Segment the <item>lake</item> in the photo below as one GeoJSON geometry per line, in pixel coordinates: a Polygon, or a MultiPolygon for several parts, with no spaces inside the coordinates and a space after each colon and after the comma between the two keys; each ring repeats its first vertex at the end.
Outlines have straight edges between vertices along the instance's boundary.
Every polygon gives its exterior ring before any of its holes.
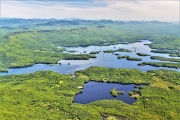
{"type": "Polygon", "coordinates": [[[180,69],[170,68],[165,67],[161,67],[147,66],[149,65],[143,66],[139,66],[136,64],[143,62],[166,62],[164,61],[154,60],[150,59],[150,56],[139,56],[135,53],[144,53],[149,54],[152,56],[160,56],[170,58],[178,58],[176,57],[170,57],[169,54],[153,53],[151,51],[152,49],[147,45],[143,45],[146,44],[151,44],[151,42],[147,40],[143,40],[142,42],[131,43],[127,44],[121,44],[106,46],[98,46],[78,47],[66,47],[66,51],[65,52],[69,51],[74,50],[79,51],[71,54],[85,54],[85,53],[82,52],[86,51],[86,54],[88,54],[93,51],[100,51],[100,53],[95,55],[98,57],[87,60],[61,60],[57,62],[62,64],[61,65],[57,64],[51,66],[48,64],[36,64],[32,66],[24,68],[10,68],[8,69],[8,73],[5,73],[1,72],[0,75],[22,74],[31,73],[42,70],[51,70],[59,73],[66,74],[74,74],[74,71],[81,70],[83,70],[89,67],[94,66],[100,66],[112,68],[135,68],[145,72],[148,70],[152,70],[165,69],[171,70],[180,71],[180,69]],[[133,57],[141,58],[143,60],[141,61],[129,61],[125,59],[117,59],[116,55],[113,54],[117,53],[121,55],[121,56],[126,55],[133,57]],[[131,52],[121,52],[109,53],[105,53],[102,51],[107,50],[116,50],[119,48],[123,48],[133,51],[131,52]],[[70,63],[70,65],[67,64],[70,63]]]}
{"type": "MultiPolygon", "coordinates": [[[[178,58],[176,57],[170,57],[169,54],[153,53],[151,51],[152,49],[147,45],[143,45],[146,44],[151,44],[151,42],[147,40],[143,40],[142,42],[131,43],[127,44],[121,44],[106,46],[99,46],[77,47],[66,47],[67,51],[63,51],[65,52],[74,50],[78,52],[70,53],[73,54],[85,54],[84,52],[85,50],[87,55],[88,54],[93,51],[100,51],[99,54],[95,54],[97,58],[93,58],[88,60],[61,60],[57,62],[62,64],[56,64],[52,66],[48,64],[36,64],[32,66],[23,68],[9,68],[7,73],[0,72],[0,76],[1,75],[22,74],[31,73],[42,70],[50,70],[63,74],[74,74],[75,71],[79,70],[83,70],[92,66],[100,66],[112,68],[135,68],[145,72],[149,70],[167,69],[170,70],[180,71],[180,69],[169,68],[165,67],[156,67],[145,65],[147,66],[138,66],[137,64],[141,63],[142,62],[165,62],[163,61],[162,61],[150,59],[150,56],[139,56],[135,53],[142,53],[149,54],[152,56],[158,56],[170,58],[178,58]],[[131,57],[141,58],[143,60],[141,61],[129,61],[125,59],[117,59],[116,53],[121,55],[122,56],[127,55],[131,57]],[[106,50],[117,50],[118,48],[122,48],[127,49],[133,51],[131,52],[125,52],[105,53],[102,51],[106,50]],[[70,65],[67,64],[70,63],[70,65]]],[[[84,85],[83,92],[76,95],[73,102],[78,103],[85,104],[99,100],[108,99],[116,99],[124,101],[126,103],[130,104],[134,103],[137,99],[130,98],[128,94],[128,92],[134,90],[134,84],[125,85],[113,83],[106,83],[90,81],[84,85]],[[117,90],[123,91],[126,93],[123,95],[118,95],[117,97],[113,97],[109,92],[112,88],[117,88],[117,90]]]]}
{"type": "Polygon", "coordinates": [[[74,103],[78,103],[85,104],[93,102],[99,100],[112,99],[116,99],[121,100],[126,103],[129,104],[135,103],[136,99],[132,98],[128,95],[128,92],[132,91],[138,88],[134,88],[134,84],[127,84],[127,85],[115,83],[98,82],[92,81],[87,82],[89,83],[84,84],[83,92],[76,95],[74,99],[74,103]],[[117,97],[113,97],[110,92],[113,88],[115,88],[119,91],[123,91],[125,94],[119,94],[117,97]]]}

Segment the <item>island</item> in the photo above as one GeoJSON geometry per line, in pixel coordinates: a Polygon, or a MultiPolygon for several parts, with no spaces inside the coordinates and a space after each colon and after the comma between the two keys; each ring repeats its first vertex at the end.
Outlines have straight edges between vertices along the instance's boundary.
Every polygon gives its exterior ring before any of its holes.
{"type": "Polygon", "coordinates": [[[142,59],[140,58],[136,58],[132,57],[125,55],[127,56],[122,56],[118,55],[117,58],[119,59],[126,58],[126,60],[133,61],[142,61],[142,59]]]}
{"type": "Polygon", "coordinates": [[[102,52],[107,53],[122,52],[133,52],[127,49],[121,48],[120,48],[116,50],[105,50],[102,52]]]}
{"type": "Polygon", "coordinates": [[[110,92],[113,97],[116,97],[120,94],[124,94],[124,92],[122,91],[117,91],[116,88],[113,88],[110,92]]]}
{"type": "Polygon", "coordinates": [[[135,53],[139,56],[150,56],[150,54],[140,53],[135,53]]]}

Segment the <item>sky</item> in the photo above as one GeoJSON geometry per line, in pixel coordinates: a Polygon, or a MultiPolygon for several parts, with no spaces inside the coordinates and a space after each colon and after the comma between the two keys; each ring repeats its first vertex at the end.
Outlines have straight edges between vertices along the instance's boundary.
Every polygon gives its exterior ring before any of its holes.
{"type": "Polygon", "coordinates": [[[55,18],[59,19],[70,18],[77,18],[95,20],[103,19],[120,20],[127,20],[125,21],[132,20],[142,20],[149,21],[153,20],[164,21],[179,21],[180,15],[180,4],[179,0],[1,0],[1,5],[0,3],[1,11],[1,17],[14,18],[23,18],[27,19],[32,18],[55,18]]]}

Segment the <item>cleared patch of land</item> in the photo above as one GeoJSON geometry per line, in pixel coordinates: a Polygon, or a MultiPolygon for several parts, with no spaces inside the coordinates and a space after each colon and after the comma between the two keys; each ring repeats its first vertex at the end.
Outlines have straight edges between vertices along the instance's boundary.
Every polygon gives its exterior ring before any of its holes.
{"type": "Polygon", "coordinates": [[[156,77],[151,78],[155,81],[151,84],[149,85],[153,86],[166,89],[169,90],[170,90],[169,87],[172,86],[174,87],[174,89],[180,90],[180,86],[178,85],[176,85],[167,81],[163,81],[163,80],[156,77]]]}

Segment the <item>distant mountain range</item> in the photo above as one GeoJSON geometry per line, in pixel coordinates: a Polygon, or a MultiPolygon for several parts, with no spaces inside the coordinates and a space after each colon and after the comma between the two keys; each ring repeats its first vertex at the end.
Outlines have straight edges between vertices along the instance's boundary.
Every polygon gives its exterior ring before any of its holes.
{"type": "Polygon", "coordinates": [[[169,22],[153,21],[121,21],[105,20],[87,20],[75,18],[60,19],[62,20],[56,19],[29,19],[13,18],[1,18],[0,21],[0,27],[13,27],[14,25],[18,26],[19,25],[34,25],[32,24],[39,26],[43,26],[60,25],[76,25],[83,24],[87,25],[88,24],[93,25],[91,24],[95,25],[99,25],[106,24],[110,23],[110,24],[114,23],[119,24],[141,24],[145,23],[158,24],[170,24],[169,22]]]}

